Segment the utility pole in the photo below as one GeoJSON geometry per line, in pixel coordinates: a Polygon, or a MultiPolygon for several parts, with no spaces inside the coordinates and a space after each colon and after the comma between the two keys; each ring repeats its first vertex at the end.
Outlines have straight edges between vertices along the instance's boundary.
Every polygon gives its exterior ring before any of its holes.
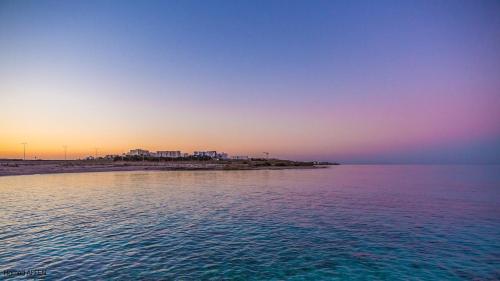
{"type": "Polygon", "coordinates": [[[63,145],[64,151],[64,159],[66,162],[67,158],[67,145],[63,145]]]}
{"type": "Polygon", "coordinates": [[[26,147],[27,143],[26,142],[24,142],[20,144],[24,145],[23,146],[23,160],[26,160],[26,147]]]}
{"type": "Polygon", "coordinates": [[[98,153],[98,148],[97,147],[93,148],[95,149],[95,158],[97,161],[98,153]]]}

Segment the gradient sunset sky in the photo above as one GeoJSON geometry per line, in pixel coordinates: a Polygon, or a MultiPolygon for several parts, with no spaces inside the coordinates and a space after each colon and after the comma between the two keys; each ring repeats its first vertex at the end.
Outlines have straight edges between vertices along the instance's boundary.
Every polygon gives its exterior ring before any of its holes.
{"type": "Polygon", "coordinates": [[[27,158],[57,159],[63,157],[63,145],[68,145],[68,157],[75,158],[91,155],[98,146],[100,154],[120,153],[139,147],[154,150],[218,150],[232,154],[262,156],[265,150],[275,157],[303,160],[328,160],[349,163],[500,163],[500,1],[145,1],[0,1],[0,158],[22,158],[22,142],[27,142],[27,158]]]}

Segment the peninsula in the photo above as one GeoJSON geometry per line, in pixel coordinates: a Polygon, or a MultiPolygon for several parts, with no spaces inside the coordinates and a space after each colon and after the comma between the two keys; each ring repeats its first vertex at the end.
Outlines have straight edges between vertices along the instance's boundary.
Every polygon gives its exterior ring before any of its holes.
{"type": "Polygon", "coordinates": [[[91,160],[0,160],[0,176],[19,175],[45,174],[60,173],[98,172],[117,171],[158,171],[201,170],[263,170],[292,169],[309,169],[320,168],[333,163],[319,162],[301,162],[288,160],[251,158],[244,160],[234,160],[198,159],[187,160],[181,159],[177,160],[125,160],[100,158],[91,160]]]}
{"type": "Polygon", "coordinates": [[[296,169],[311,169],[324,167],[328,165],[335,165],[338,163],[320,162],[309,162],[285,160],[268,158],[269,153],[264,152],[266,158],[255,158],[239,155],[230,157],[227,153],[214,151],[196,151],[191,154],[182,152],[177,150],[171,151],[166,150],[153,152],[145,149],[133,149],[128,152],[120,155],[107,155],[103,157],[99,157],[96,150],[95,156],[89,156],[84,159],[72,160],[40,160],[0,159],[0,176],[63,173],[94,172],[121,171],[145,171],[149,170],[156,171],[195,170],[257,170],[296,169]]]}

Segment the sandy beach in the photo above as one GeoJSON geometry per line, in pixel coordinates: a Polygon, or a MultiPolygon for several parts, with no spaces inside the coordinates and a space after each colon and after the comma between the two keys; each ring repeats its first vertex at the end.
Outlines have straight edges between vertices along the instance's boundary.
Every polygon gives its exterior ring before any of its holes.
{"type": "Polygon", "coordinates": [[[174,161],[155,162],[145,161],[119,161],[103,160],[95,161],[73,160],[28,160],[24,161],[18,160],[0,160],[0,176],[25,175],[41,174],[64,173],[98,172],[119,171],[140,171],[147,170],[162,171],[185,170],[260,170],[264,169],[268,170],[275,169],[310,169],[324,167],[304,162],[297,162],[284,160],[274,161],[174,161]]]}

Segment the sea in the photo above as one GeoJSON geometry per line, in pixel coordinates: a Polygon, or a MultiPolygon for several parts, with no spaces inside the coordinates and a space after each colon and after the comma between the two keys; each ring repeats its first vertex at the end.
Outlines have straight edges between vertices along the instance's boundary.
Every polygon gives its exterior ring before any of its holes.
{"type": "Polygon", "coordinates": [[[456,165],[341,165],[320,169],[226,171],[146,171],[56,174],[0,177],[0,280],[42,279],[47,280],[500,280],[500,166],[456,165]]]}

